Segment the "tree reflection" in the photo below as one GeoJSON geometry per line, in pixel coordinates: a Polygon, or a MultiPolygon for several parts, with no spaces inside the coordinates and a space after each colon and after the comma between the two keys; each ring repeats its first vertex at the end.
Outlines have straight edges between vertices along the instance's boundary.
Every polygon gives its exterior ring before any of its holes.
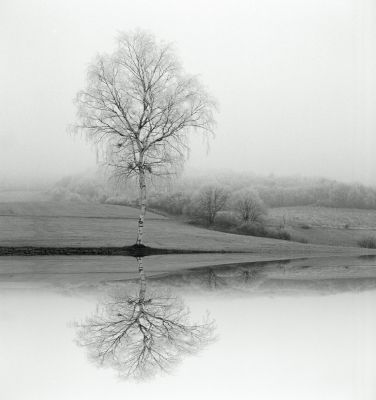
{"type": "Polygon", "coordinates": [[[168,372],[179,362],[182,356],[195,353],[213,340],[214,326],[214,321],[207,316],[201,324],[195,324],[190,321],[190,314],[181,299],[176,298],[167,293],[163,295],[147,292],[145,275],[142,263],[142,258],[138,258],[138,265],[140,277],[138,293],[134,296],[116,295],[99,306],[96,314],[88,318],[84,323],[78,324],[78,344],[87,347],[90,358],[102,365],[109,365],[117,369],[122,377],[139,379],[152,376],[161,371],[168,372]]]}

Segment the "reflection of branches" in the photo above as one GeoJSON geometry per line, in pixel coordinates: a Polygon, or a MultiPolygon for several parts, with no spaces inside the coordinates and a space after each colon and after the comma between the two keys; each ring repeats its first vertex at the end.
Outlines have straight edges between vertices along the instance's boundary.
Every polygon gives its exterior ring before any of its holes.
{"type": "Polygon", "coordinates": [[[243,267],[238,268],[234,267],[230,267],[230,269],[219,268],[217,269],[210,267],[209,268],[205,268],[203,274],[207,274],[208,278],[208,285],[211,289],[215,289],[232,288],[239,285],[250,285],[256,283],[256,280],[259,279],[260,271],[258,267],[249,267],[251,268],[243,267]]]}
{"type": "Polygon", "coordinates": [[[183,355],[195,353],[213,339],[214,322],[208,318],[201,324],[190,323],[189,312],[182,301],[167,294],[163,296],[146,295],[146,283],[141,260],[139,264],[140,276],[140,288],[137,296],[117,296],[102,304],[97,314],[87,319],[84,323],[79,325],[79,344],[87,347],[90,357],[101,364],[111,365],[120,371],[121,375],[125,377],[142,378],[153,375],[161,370],[167,372],[178,362],[183,355]]]}

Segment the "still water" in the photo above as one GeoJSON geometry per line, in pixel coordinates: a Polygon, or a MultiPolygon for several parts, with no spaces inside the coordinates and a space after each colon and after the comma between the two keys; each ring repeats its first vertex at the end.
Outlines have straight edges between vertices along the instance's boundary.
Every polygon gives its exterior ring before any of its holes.
{"type": "Polygon", "coordinates": [[[352,265],[329,267],[284,262],[244,264],[234,266],[208,267],[148,277],[148,270],[153,269],[150,260],[135,260],[135,271],[139,271],[138,279],[127,280],[108,280],[95,284],[35,286],[3,284],[0,291],[0,400],[33,399],[116,399],[120,398],[157,399],[219,399],[242,398],[267,399],[374,400],[376,395],[376,269],[374,260],[357,266],[352,265]]]}

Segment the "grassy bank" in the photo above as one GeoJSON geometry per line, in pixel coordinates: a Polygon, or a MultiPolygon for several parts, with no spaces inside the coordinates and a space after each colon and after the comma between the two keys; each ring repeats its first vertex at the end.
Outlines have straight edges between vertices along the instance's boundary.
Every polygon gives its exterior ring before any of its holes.
{"type": "MultiPolygon", "coordinates": [[[[50,202],[28,202],[14,203],[0,203],[0,247],[120,247],[134,244],[137,222],[138,210],[130,207],[86,203],[50,202]]],[[[245,252],[273,257],[293,256],[310,257],[320,255],[357,254],[368,254],[376,251],[357,248],[334,247],[330,246],[297,243],[280,240],[259,237],[238,235],[216,231],[185,224],[176,220],[148,212],[145,224],[145,243],[149,246],[156,248],[188,250],[245,252]]]]}

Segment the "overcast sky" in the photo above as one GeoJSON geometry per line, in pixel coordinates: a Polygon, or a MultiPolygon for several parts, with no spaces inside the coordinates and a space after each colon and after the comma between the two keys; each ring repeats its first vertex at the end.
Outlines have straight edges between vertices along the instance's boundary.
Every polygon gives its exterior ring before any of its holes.
{"type": "Polygon", "coordinates": [[[86,170],[96,165],[92,147],[82,139],[68,136],[66,126],[74,120],[75,112],[72,100],[79,89],[83,88],[86,68],[96,53],[111,52],[114,48],[114,40],[119,30],[147,29],[161,39],[174,42],[187,72],[198,74],[219,103],[220,109],[217,119],[216,137],[212,142],[208,155],[200,139],[193,141],[189,167],[248,171],[264,174],[325,176],[347,181],[359,181],[376,184],[376,2],[372,0],[205,0],[174,1],[162,0],[61,0],[0,0],[0,68],[1,84],[0,107],[0,177],[57,177],[86,170]]]}

